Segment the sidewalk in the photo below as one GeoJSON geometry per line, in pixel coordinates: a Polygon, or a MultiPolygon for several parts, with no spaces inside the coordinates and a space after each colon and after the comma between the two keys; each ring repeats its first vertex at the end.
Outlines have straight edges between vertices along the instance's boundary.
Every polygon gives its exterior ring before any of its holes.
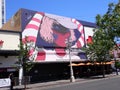
{"type": "MultiPolygon", "coordinates": [[[[65,80],[63,80],[53,81],[40,83],[30,84],[26,85],[27,90],[33,90],[37,88],[44,88],[51,87],[55,86],[66,85],[71,83],[69,79],[65,80]]],[[[116,73],[112,73],[112,74],[105,75],[105,78],[102,78],[102,75],[97,76],[93,76],[89,78],[79,78],[75,80],[75,82],[84,83],[89,81],[98,80],[110,78],[116,77],[120,76],[120,72],[119,75],[116,75],[116,73]]],[[[20,85],[22,86],[14,86],[14,90],[24,90],[23,87],[24,89],[24,85],[20,85]]],[[[0,88],[0,90],[9,90],[9,88],[0,88]]]]}

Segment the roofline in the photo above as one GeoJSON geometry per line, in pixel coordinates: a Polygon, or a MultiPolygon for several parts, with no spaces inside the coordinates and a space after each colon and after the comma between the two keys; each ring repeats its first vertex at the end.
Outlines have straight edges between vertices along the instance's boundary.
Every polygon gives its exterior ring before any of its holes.
{"type": "Polygon", "coordinates": [[[21,33],[21,31],[17,31],[16,29],[16,31],[10,30],[4,30],[0,29],[0,32],[4,32],[15,33],[21,33]]]}
{"type": "Polygon", "coordinates": [[[98,26],[97,27],[96,23],[85,21],[81,20],[77,20],[84,26],[90,27],[94,28],[97,28],[98,26]]]}
{"type": "MultiPolygon", "coordinates": [[[[97,26],[96,23],[85,21],[77,19],[75,20],[77,20],[84,26],[95,28],[99,27],[97,26]]],[[[24,8],[20,8],[19,10],[28,10],[36,12],[42,12],[40,11],[32,10],[24,8]]],[[[68,17],[66,16],[61,16],[64,17],[68,17]]],[[[42,13],[46,13],[48,12],[44,12],[42,13]]],[[[51,14],[53,13],[49,13],[47,14],[51,14]]],[[[52,15],[56,15],[58,14],[54,14],[52,15]]],[[[62,15],[57,15],[60,16],[62,15]]],[[[70,18],[69,16],[68,18],[70,18]]]]}

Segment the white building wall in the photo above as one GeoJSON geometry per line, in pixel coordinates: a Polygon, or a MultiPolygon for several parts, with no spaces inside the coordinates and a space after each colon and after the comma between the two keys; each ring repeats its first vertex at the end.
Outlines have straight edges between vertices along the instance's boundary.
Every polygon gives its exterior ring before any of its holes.
{"type": "Polygon", "coordinates": [[[2,25],[2,0],[0,0],[0,29],[2,25]]]}
{"type": "MultiPolygon", "coordinates": [[[[10,51],[15,50],[19,50],[20,37],[20,33],[10,32],[8,32],[4,31],[6,32],[1,31],[0,34],[0,40],[4,41],[3,42],[3,46],[1,47],[0,45],[0,50],[12,50],[10,51]]],[[[0,68],[9,68],[7,69],[8,71],[13,70],[10,68],[15,67],[15,63],[18,59],[17,56],[0,56],[0,68]]]]}
{"type": "Polygon", "coordinates": [[[92,31],[96,28],[88,27],[85,26],[84,28],[85,36],[85,40],[89,39],[88,38],[88,36],[93,36],[94,32],[92,31]]]}
{"type": "Polygon", "coordinates": [[[4,32],[0,32],[0,40],[4,41],[3,42],[3,46],[1,48],[0,46],[0,50],[19,50],[19,44],[20,40],[19,42],[20,38],[19,33],[14,33],[4,32]]]}

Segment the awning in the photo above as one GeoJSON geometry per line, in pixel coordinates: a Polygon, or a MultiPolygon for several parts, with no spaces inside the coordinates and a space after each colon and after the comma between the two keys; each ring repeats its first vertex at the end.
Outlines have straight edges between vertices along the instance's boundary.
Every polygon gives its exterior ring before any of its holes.
{"type": "Polygon", "coordinates": [[[85,63],[84,63],[80,63],[76,65],[81,66],[85,65],[85,63]]]}
{"type": "MultiPolygon", "coordinates": [[[[94,62],[96,63],[92,63],[88,62],[89,63],[81,63],[75,64],[77,63],[72,63],[71,66],[81,66],[94,65],[101,65],[103,64],[102,63],[94,62]]],[[[103,63],[104,65],[114,64],[113,63],[112,61],[103,63]]],[[[70,65],[71,64],[67,65],[70,66],[70,65]]]]}
{"type": "Polygon", "coordinates": [[[19,55],[19,51],[17,50],[0,50],[0,56],[15,56],[19,55]]]}
{"type": "MultiPolygon", "coordinates": [[[[77,64],[73,63],[72,62],[71,66],[79,66],[77,64]]],[[[70,65],[71,64],[67,65],[70,66],[70,65]]]]}
{"type": "Polygon", "coordinates": [[[87,65],[92,65],[94,64],[89,62],[87,63],[85,64],[87,65]]]}

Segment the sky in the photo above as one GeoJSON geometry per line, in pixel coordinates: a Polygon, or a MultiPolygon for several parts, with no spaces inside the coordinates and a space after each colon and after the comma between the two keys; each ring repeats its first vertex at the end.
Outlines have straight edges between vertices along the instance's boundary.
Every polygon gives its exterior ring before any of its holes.
{"type": "Polygon", "coordinates": [[[80,20],[91,22],[95,23],[96,19],[94,18],[98,15],[96,14],[104,15],[107,11],[109,2],[110,3],[118,3],[119,0],[6,0],[6,19],[8,20],[21,8],[23,8],[36,11],[43,12],[51,14],[73,18],[80,20]]]}

